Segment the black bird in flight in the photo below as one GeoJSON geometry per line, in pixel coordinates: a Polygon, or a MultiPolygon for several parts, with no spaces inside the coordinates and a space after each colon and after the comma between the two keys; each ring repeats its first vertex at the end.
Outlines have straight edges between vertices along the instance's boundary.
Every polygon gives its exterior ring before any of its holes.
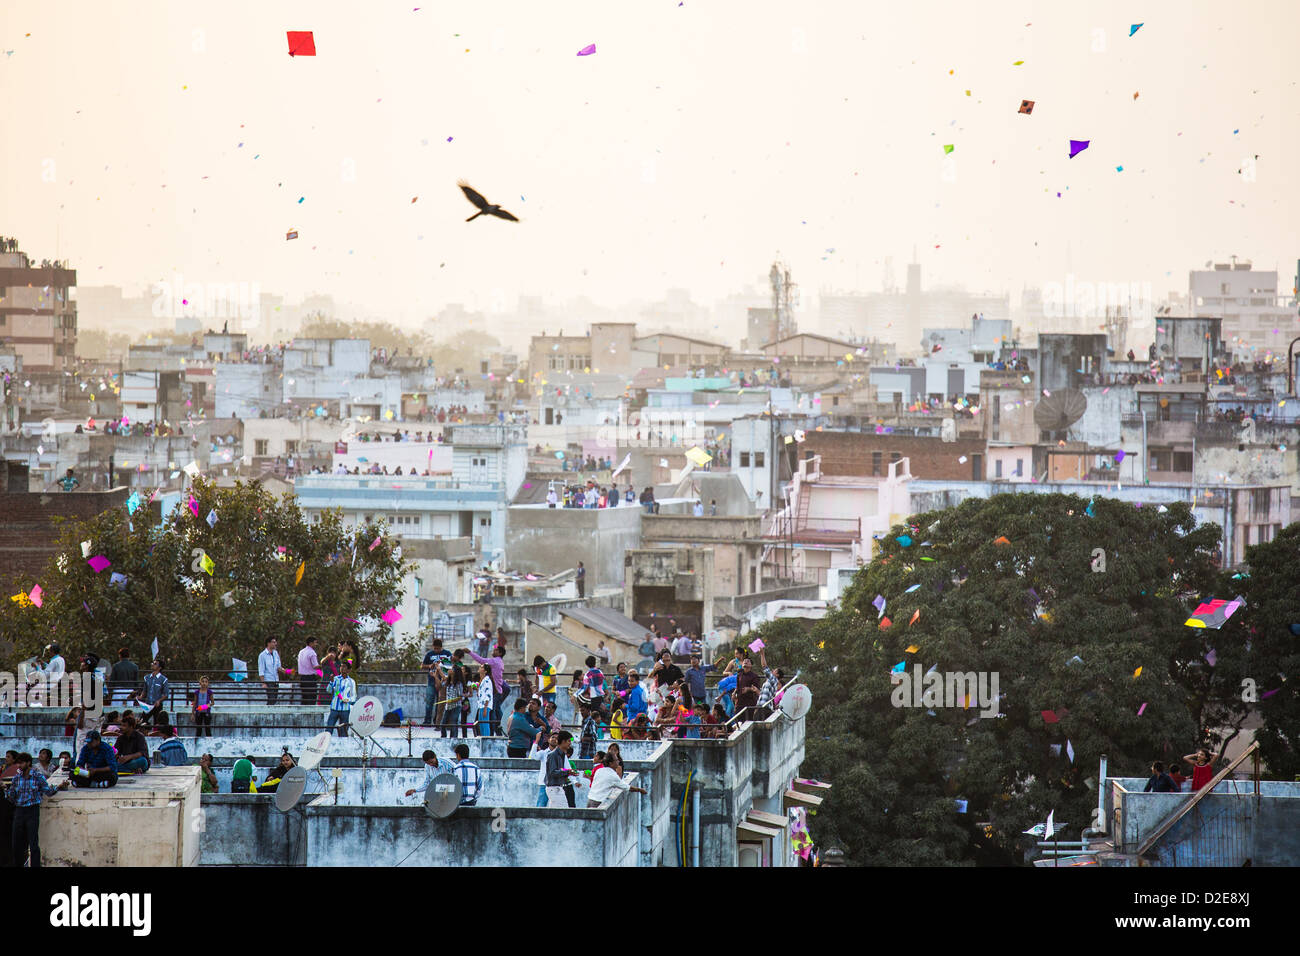
{"type": "Polygon", "coordinates": [[[491,204],[479,193],[462,180],[458,184],[467,198],[479,211],[474,215],[470,217],[465,221],[472,221],[482,215],[486,214],[491,215],[507,220],[516,222],[520,221],[516,217],[498,205],[491,204]]]}

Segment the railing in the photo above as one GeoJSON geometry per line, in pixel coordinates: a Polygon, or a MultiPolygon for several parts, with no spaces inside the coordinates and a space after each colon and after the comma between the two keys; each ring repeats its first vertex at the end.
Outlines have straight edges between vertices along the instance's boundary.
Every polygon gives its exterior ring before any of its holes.
{"type": "Polygon", "coordinates": [[[1177,823],[1182,819],[1206,797],[1249,756],[1254,756],[1254,793],[1258,802],[1260,797],[1259,750],[1259,742],[1254,742],[1238,757],[1216,775],[1204,786],[1193,794],[1191,798],[1161,823],[1139,847],[1136,854],[1139,858],[1143,856],[1177,823]]]}

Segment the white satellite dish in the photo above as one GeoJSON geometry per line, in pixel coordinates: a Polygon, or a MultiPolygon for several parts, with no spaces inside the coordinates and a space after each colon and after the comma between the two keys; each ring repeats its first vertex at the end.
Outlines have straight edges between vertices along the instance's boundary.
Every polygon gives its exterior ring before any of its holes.
{"type": "Polygon", "coordinates": [[[287,812],[295,807],[302,796],[307,782],[307,771],[300,766],[295,766],[287,771],[282,777],[274,795],[274,805],[279,812],[287,812]]]}
{"type": "Polygon", "coordinates": [[[351,726],[359,736],[370,737],[382,723],[384,715],[383,703],[376,696],[366,696],[357,701],[352,708],[350,719],[351,726]]]}
{"type": "Polygon", "coordinates": [[[549,662],[554,669],[557,678],[562,673],[566,670],[567,664],[567,656],[562,652],[552,657],[549,662]]]}
{"type": "Polygon", "coordinates": [[[455,774],[443,773],[435,776],[427,788],[424,805],[426,812],[432,817],[441,819],[449,816],[460,804],[463,790],[461,782],[455,774]]]}
{"type": "Polygon", "coordinates": [[[782,697],[780,708],[791,720],[799,720],[809,712],[812,702],[812,695],[810,689],[804,684],[795,684],[786,689],[782,697]]]}
{"type": "Polygon", "coordinates": [[[298,766],[306,770],[316,769],[329,749],[332,738],[330,731],[325,731],[320,733],[309,742],[303,750],[298,766]]]}

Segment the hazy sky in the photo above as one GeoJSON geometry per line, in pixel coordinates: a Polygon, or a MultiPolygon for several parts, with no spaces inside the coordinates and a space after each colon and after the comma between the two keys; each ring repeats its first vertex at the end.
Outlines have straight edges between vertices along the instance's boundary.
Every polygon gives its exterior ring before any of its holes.
{"type": "Polygon", "coordinates": [[[899,283],[915,245],[927,281],[998,291],[1058,281],[1152,282],[1156,294],[1187,288],[1187,270],[1234,253],[1281,272],[1288,290],[1300,252],[1300,194],[1294,170],[1300,146],[1297,0],[1126,2],[841,2],[742,0],[556,2],[133,2],[5,0],[0,4],[0,234],[15,235],[30,254],[71,259],[82,285],[120,284],[135,292],[179,270],[188,281],[251,282],[292,296],[324,291],[395,319],[422,319],[452,300],[487,309],[494,293],[511,306],[520,292],[557,302],[581,294],[611,305],[681,287],[705,303],[742,288],[782,255],[806,297],[821,290],[879,290],[888,255],[899,283]],[[461,176],[523,221],[477,220],[455,184],[461,176]],[[314,30],[318,56],[289,58],[285,30],[314,30]],[[1253,182],[1238,174],[1244,158],[1259,154],[1253,182]],[[1092,140],[1088,150],[1068,160],[1069,139],[1092,140]],[[1032,115],[1017,114],[1022,98],[1036,101],[1032,115]]]}

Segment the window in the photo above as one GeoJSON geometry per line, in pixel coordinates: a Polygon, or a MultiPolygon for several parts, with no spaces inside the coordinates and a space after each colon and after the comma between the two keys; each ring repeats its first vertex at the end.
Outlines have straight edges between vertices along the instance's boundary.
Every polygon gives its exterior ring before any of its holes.
{"type": "Polygon", "coordinates": [[[1003,473],[1003,461],[1000,459],[994,461],[995,469],[995,478],[1001,478],[1003,473]]]}
{"type": "Polygon", "coordinates": [[[740,467],[750,467],[750,453],[745,451],[739,452],[739,463],[740,467]]]}
{"type": "Polygon", "coordinates": [[[285,454],[296,454],[298,451],[298,442],[295,440],[286,440],[285,445],[285,454]]]}
{"type": "Polygon", "coordinates": [[[1193,471],[1193,457],[1191,452],[1179,452],[1175,451],[1172,456],[1172,471],[1179,472],[1189,472],[1193,471]]]}
{"type": "Polygon", "coordinates": [[[268,452],[268,441],[265,439],[255,439],[254,446],[255,455],[261,457],[267,456],[268,452]]]}
{"type": "Polygon", "coordinates": [[[1014,473],[1017,476],[1023,476],[1023,458],[1017,458],[1016,469],[1014,473]]]}
{"type": "Polygon", "coordinates": [[[890,460],[891,464],[899,462],[901,459],[901,453],[897,452],[890,452],[890,460]]]}
{"type": "Polygon", "coordinates": [[[491,520],[490,516],[480,518],[480,527],[491,527],[491,520]]]}
{"type": "Polygon", "coordinates": [[[754,453],[754,459],[755,467],[761,468],[765,466],[765,453],[760,451],[754,453]]]}
{"type": "Polygon", "coordinates": [[[881,476],[883,473],[883,456],[882,452],[872,452],[872,476],[881,476]]]}

